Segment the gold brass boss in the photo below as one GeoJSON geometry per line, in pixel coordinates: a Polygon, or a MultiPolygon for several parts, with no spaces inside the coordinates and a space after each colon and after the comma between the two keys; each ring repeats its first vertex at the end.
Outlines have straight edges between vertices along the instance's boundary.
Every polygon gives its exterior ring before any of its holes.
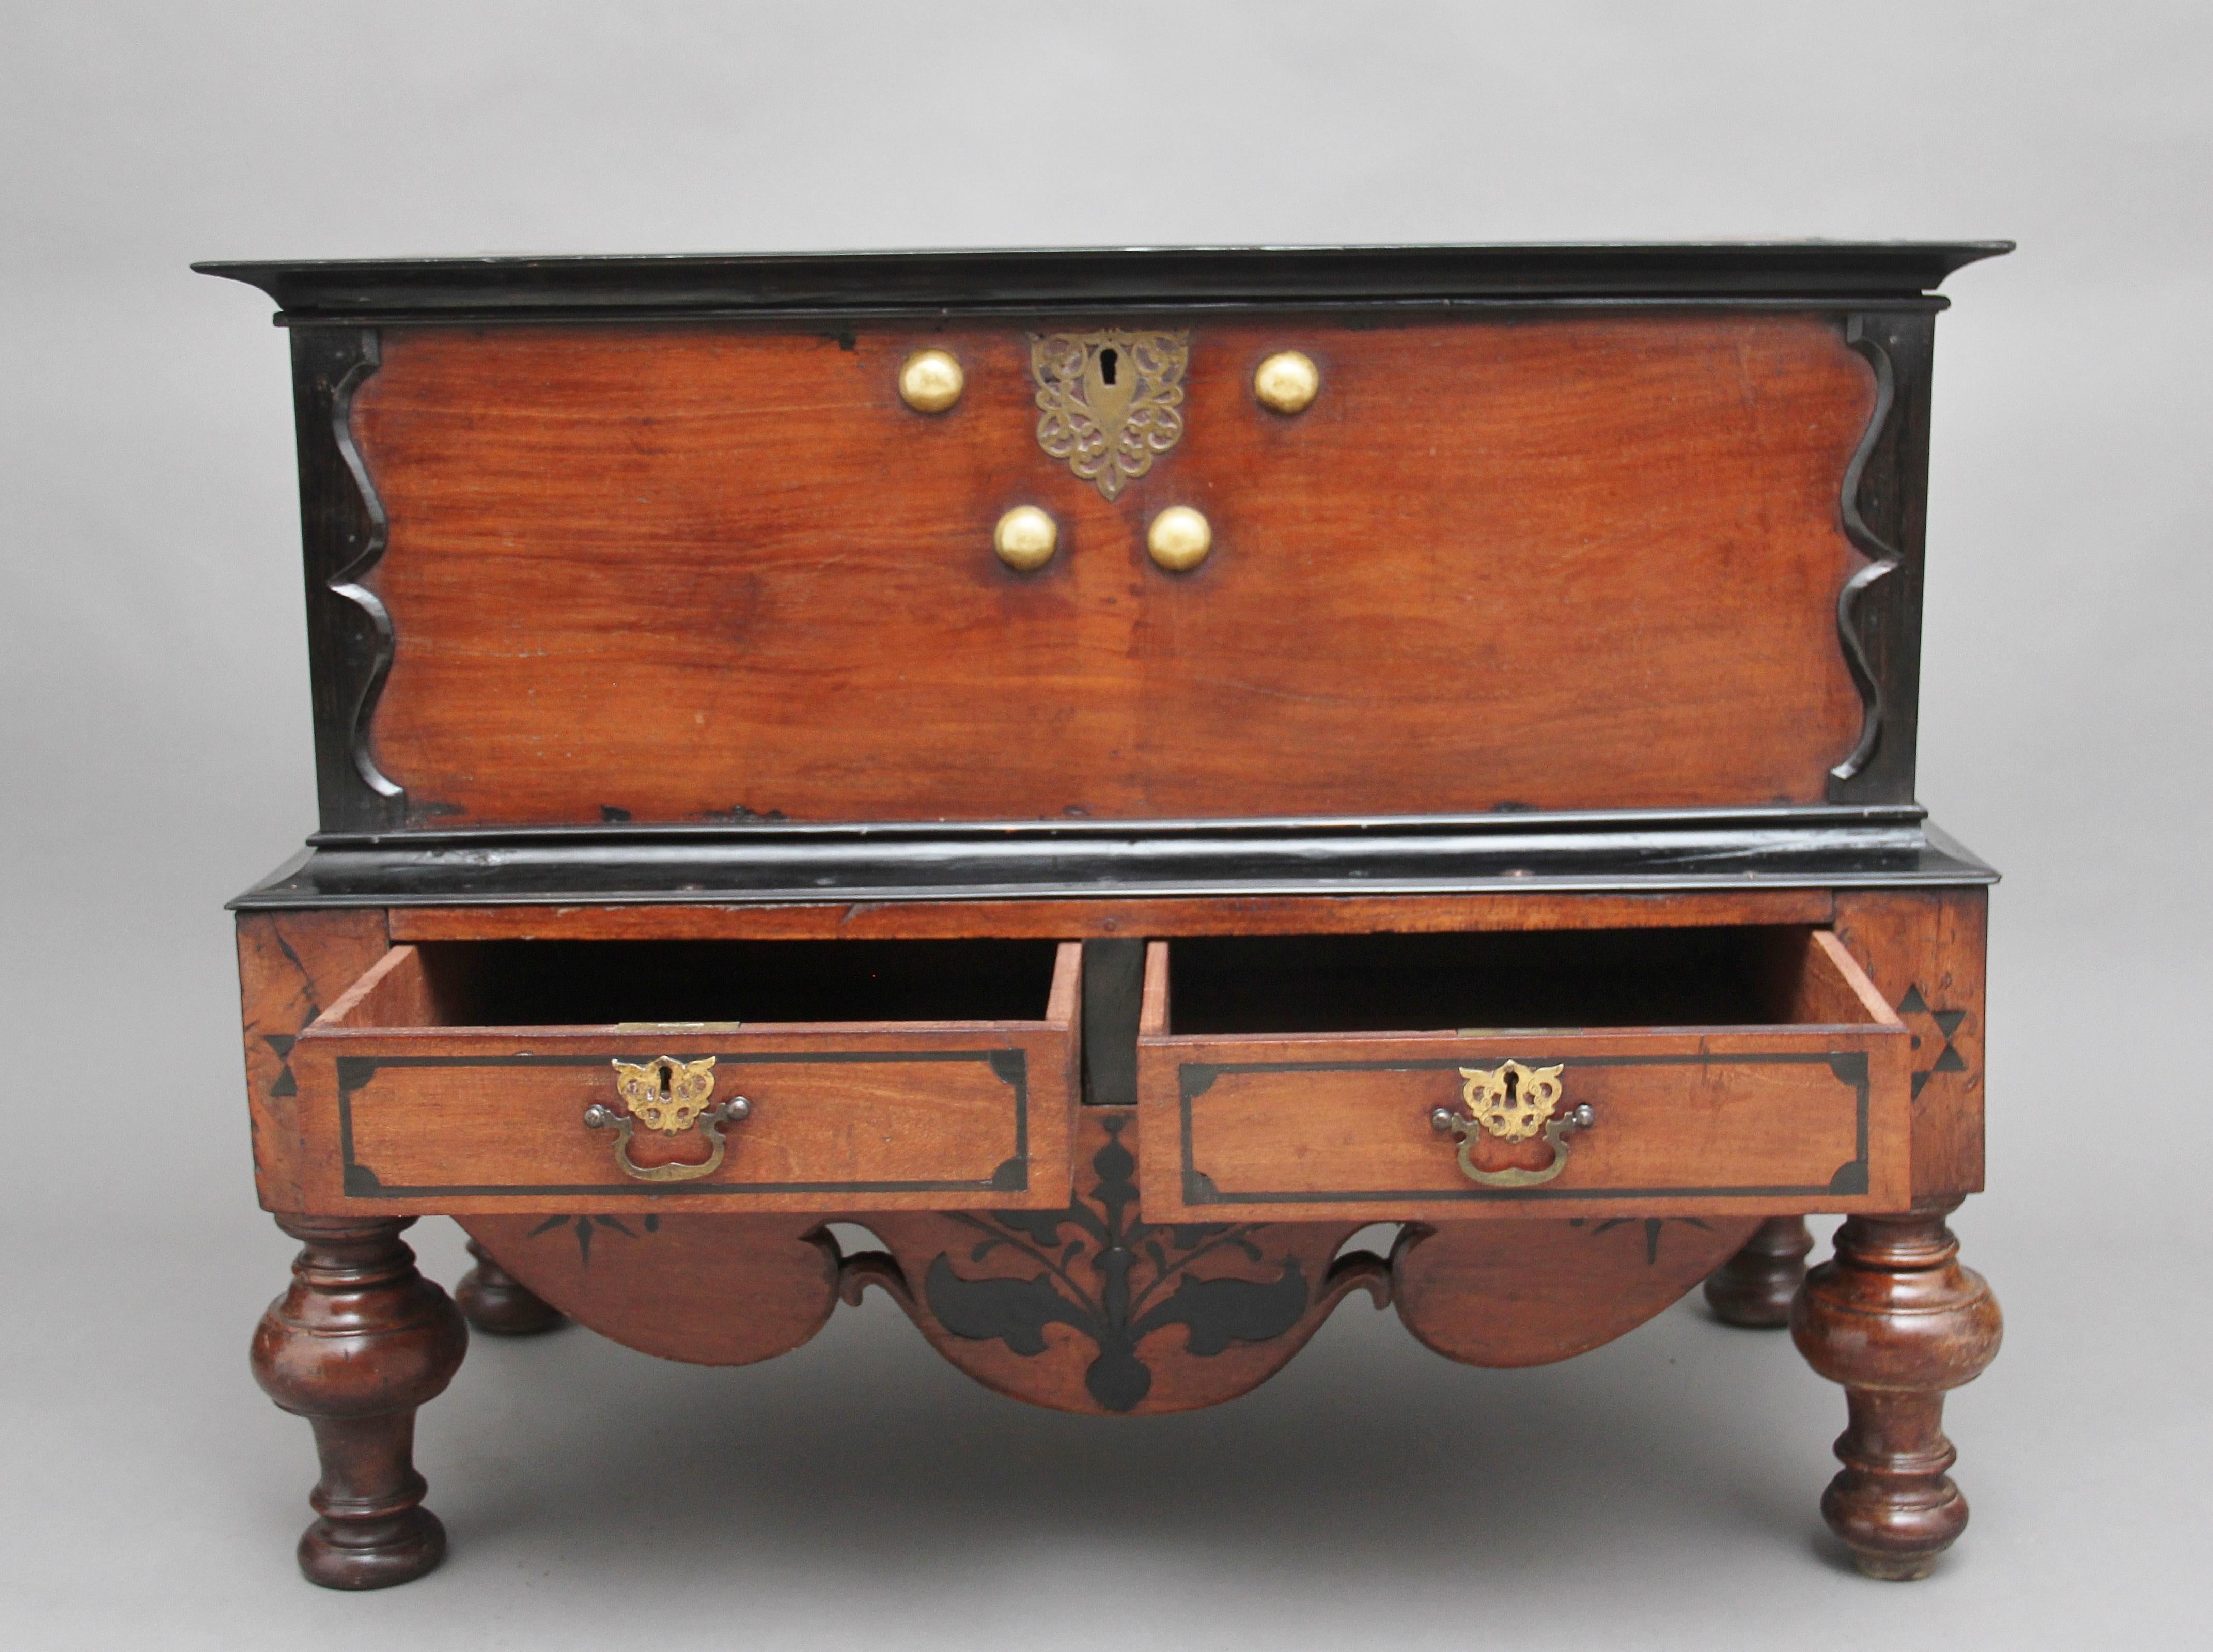
{"type": "Polygon", "coordinates": [[[1271,354],[1260,363],[1254,378],[1255,394],[1263,405],[1277,412],[1289,416],[1302,411],[1314,400],[1320,387],[1320,371],[1311,358],[1298,351],[1287,351],[1271,354]]]}
{"type": "Polygon", "coordinates": [[[1052,558],[1057,546],[1058,527],[1052,516],[1035,506],[1020,505],[1010,509],[1000,517],[994,532],[994,548],[1002,561],[1015,570],[1027,572],[1041,567],[1052,558]]]}
{"type": "Polygon", "coordinates": [[[942,349],[930,348],[911,354],[903,364],[899,379],[899,393],[908,405],[919,412],[934,413],[948,410],[960,400],[965,387],[965,375],[956,357],[942,349]]]}
{"type": "Polygon", "coordinates": [[[1157,565],[1171,572],[1183,572],[1196,567],[1207,558],[1211,547],[1211,528],[1206,519],[1199,511],[1186,506],[1173,506],[1161,510],[1148,527],[1147,551],[1157,565]]]}

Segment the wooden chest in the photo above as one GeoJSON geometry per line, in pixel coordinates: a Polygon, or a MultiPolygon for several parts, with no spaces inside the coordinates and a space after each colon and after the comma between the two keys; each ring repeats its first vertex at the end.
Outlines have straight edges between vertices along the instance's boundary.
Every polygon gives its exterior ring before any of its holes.
{"type": "Polygon", "coordinates": [[[397,1236],[418,1215],[459,1216],[479,1257],[459,1311],[494,1334],[580,1322],[668,1357],[739,1364],[794,1348],[872,1283],[979,1381],[1041,1405],[1117,1414],[1226,1400],[1276,1371],[1354,1289],[1446,1355],[1491,1366],[1561,1359],[1628,1330],[1700,1283],[1724,1320],[1782,1325],[1851,1403],[1826,1517],[1871,1574],[1918,1576],[1965,1525],[1940,1408],[1996,1352],[1998,1314],[1942,1220],[1981,1180],[1984,866],[1935,832],[1913,799],[1930,361],[1939,281],[2004,244],[1429,247],[208,265],[274,296],[293,341],[320,822],[305,852],[237,901],[249,1100],[261,1199],[307,1248],[255,1343],[264,1386],[315,1425],[325,1473],[301,1560],[315,1582],[364,1588],[415,1576],[444,1553],[408,1458],[412,1413],[457,1368],[462,1320],[397,1236]],[[1807,1213],[1847,1214],[1834,1259],[1806,1275],[1807,1213]],[[1387,1257],[1344,1246],[1373,1222],[1399,1225],[1387,1257]],[[831,1220],[868,1228],[881,1251],[841,1252],[831,1220]]]}

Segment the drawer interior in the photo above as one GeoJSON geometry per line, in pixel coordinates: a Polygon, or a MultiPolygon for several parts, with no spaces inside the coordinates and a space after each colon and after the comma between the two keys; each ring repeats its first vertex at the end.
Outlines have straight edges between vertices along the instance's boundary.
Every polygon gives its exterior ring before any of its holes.
{"type": "Polygon", "coordinates": [[[630,1023],[1039,1022],[1047,1021],[1055,981],[1057,946],[1052,941],[957,940],[904,942],[453,942],[418,943],[344,1019],[354,1025],[418,1027],[595,1026],[630,1023]]]}
{"type": "Polygon", "coordinates": [[[1196,1037],[1400,1031],[1462,1031],[1870,1023],[1880,1011],[1838,973],[1808,928],[1763,926],[1424,935],[1216,937],[1178,940],[1167,948],[1161,1002],[1149,1007],[1147,1033],[1196,1037]]]}

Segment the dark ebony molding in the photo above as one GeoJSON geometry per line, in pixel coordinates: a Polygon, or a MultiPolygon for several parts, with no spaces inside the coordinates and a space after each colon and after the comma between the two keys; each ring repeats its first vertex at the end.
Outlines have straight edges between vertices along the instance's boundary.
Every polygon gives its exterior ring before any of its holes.
{"type": "Polygon", "coordinates": [[[970,313],[1009,309],[1303,304],[1620,300],[1786,301],[1852,304],[1921,299],[1958,267],[2012,250],[2011,242],[1803,242],[985,250],[640,257],[570,257],[199,263],[194,270],[257,286],[279,302],[285,323],[577,320],[624,315],[970,313]]]}
{"type": "Polygon", "coordinates": [[[1923,311],[1854,313],[1845,320],[1845,342],[1869,362],[1876,379],[1876,405],[1841,485],[1840,514],[1846,535],[1869,563],[1845,582],[1837,600],[1839,642],[1863,702],[1862,728],[1854,750],[1830,771],[1826,793],[1833,802],[1903,803],[1915,796],[1919,666],[1934,316],[1923,311]]]}
{"type": "Polygon", "coordinates": [[[385,552],[387,517],[350,430],[352,395],[380,365],[378,335],[373,329],[297,328],[291,336],[306,579],[310,671],[320,819],[326,830],[378,831],[399,826],[405,820],[405,792],[378,769],[369,743],[370,722],[393,657],[393,628],[385,606],[363,582],[385,552]]]}
{"type": "Polygon", "coordinates": [[[1872,887],[1993,882],[1994,871],[1928,827],[1918,808],[1833,808],[1794,811],[1493,819],[1413,823],[1247,822],[1198,826],[1150,822],[1076,831],[1044,826],[983,828],[721,828],[677,832],[576,828],[513,833],[414,834],[321,841],[231,904],[235,909],[448,905],[753,905],[1021,899],[1302,896],[1551,892],[1644,893],[1716,888],[1872,887]]]}

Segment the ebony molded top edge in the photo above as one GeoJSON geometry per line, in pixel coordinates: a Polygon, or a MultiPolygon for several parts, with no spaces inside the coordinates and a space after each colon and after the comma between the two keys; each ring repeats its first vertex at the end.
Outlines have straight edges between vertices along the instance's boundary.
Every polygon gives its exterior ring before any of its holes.
{"type": "Polygon", "coordinates": [[[951,822],[924,820],[794,822],[775,816],[710,822],[612,821],[592,825],[412,826],[383,832],[315,832],[306,840],[310,848],[472,850],[559,846],[653,852],[660,846],[707,844],[710,853],[772,852],[785,844],[914,844],[940,852],[958,853],[963,846],[1112,841],[1161,850],[1186,839],[1233,839],[1256,843],[1369,838],[1459,838],[1495,836],[1542,841],[1548,834],[1601,833],[1612,840],[1731,831],[1918,825],[1928,812],[1918,803],[1899,804],[1800,804],[1687,808],[1559,811],[1515,809],[1476,814],[1174,818],[1070,818],[951,822]]]}
{"type": "Polygon", "coordinates": [[[971,250],[722,255],[496,257],[360,260],[201,262],[194,270],[253,284],[271,295],[290,321],[613,314],[840,310],[920,311],[1131,305],[1623,298],[1851,300],[1919,298],[1962,265],[2011,251],[2014,242],[1807,241],[1773,242],[971,250]]]}
{"type": "Polygon", "coordinates": [[[313,848],[230,904],[240,911],[342,905],[811,905],[893,901],[1372,895],[1449,893],[1652,893],[1690,889],[1990,883],[1997,874],[1965,850],[1914,823],[1868,821],[1830,826],[1714,825],[1701,830],[1338,836],[923,841],[542,838],[430,845],[396,839],[313,848]]]}

